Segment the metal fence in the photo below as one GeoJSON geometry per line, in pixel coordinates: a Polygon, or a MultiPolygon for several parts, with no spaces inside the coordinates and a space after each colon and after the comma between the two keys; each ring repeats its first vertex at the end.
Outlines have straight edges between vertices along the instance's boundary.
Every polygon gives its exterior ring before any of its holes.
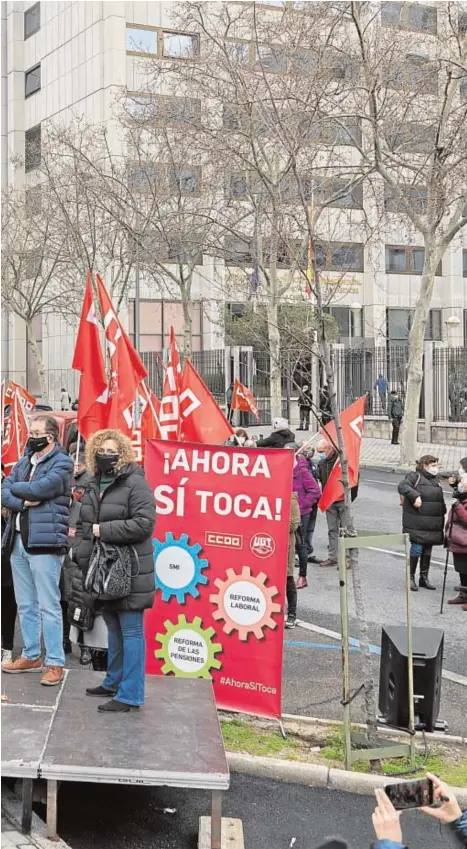
{"type": "MultiPolygon", "coordinates": [[[[343,409],[363,394],[368,393],[367,415],[385,418],[388,414],[388,397],[390,392],[396,390],[405,400],[407,384],[408,360],[408,347],[389,344],[383,347],[376,347],[370,350],[362,349],[355,350],[333,347],[332,354],[332,362],[335,373],[339,409],[343,409]]],[[[422,385],[419,414],[419,418],[424,418],[424,386],[422,385]]]]}
{"type": "Polygon", "coordinates": [[[459,347],[457,348],[434,348],[433,353],[433,421],[467,422],[467,349],[459,347]]]}
{"type": "MultiPolygon", "coordinates": [[[[407,345],[389,345],[370,349],[350,349],[333,345],[332,360],[335,373],[339,409],[343,409],[367,391],[369,398],[367,415],[386,418],[389,392],[395,389],[405,398],[407,385],[408,355],[407,345]],[[387,392],[384,382],[378,386],[377,382],[380,376],[387,382],[387,392]]],[[[271,424],[271,400],[270,389],[271,361],[267,352],[246,348],[231,348],[194,352],[192,362],[218,403],[225,409],[227,388],[236,376],[252,390],[257,402],[261,423],[267,426],[271,424]]],[[[467,422],[467,350],[463,348],[433,348],[433,421],[467,422]]],[[[290,419],[296,402],[299,386],[311,382],[311,363],[298,362],[287,352],[283,352],[281,363],[282,401],[282,415],[290,419]]],[[[50,404],[59,410],[61,388],[65,386],[73,401],[79,394],[79,373],[74,369],[46,369],[45,376],[50,404]]],[[[163,394],[165,352],[143,352],[141,356],[148,372],[148,383],[159,398],[163,394]]],[[[28,388],[26,372],[2,373],[2,379],[12,379],[28,388]]],[[[236,416],[239,423],[246,427],[257,424],[255,417],[246,412],[236,416]]],[[[424,419],[424,386],[422,385],[419,418],[424,419]]]]}

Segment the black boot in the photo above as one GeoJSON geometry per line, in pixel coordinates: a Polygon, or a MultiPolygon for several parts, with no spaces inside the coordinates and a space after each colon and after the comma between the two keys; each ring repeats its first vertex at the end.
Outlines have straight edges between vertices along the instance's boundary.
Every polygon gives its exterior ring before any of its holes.
{"type": "Polygon", "coordinates": [[[410,555],[410,572],[411,580],[410,587],[411,591],[418,591],[418,587],[415,580],[415,576],[419,558],[414,555],[410,555]]]}
{"type": "Polygon", "coordinates": [[[431,584],[428,577],[431,557],[431,555],[427,555],[423,554],[420,560],[420,575],[419,586],[426,589],[431,590],[436,590],[435,586],[431,584]]]}

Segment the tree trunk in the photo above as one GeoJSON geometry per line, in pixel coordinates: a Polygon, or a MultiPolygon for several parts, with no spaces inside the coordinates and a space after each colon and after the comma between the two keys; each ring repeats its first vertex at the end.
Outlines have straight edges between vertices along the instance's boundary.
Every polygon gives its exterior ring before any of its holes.
{"type": "MultiPolygon", "coordinates": [[[[377,743],[377,722],[375,684],[373,675],[372,660],[359,562],[357,549],[349,549],[348,553],[352,572],[352,582],[354,594],[355,608],[359,631],[364,689],[364,696],[365,718],[368,743],[370,747],[375,747],[377,743]]],[[[332,413],[336,426],[338,456],[341,464],[345,503],[345,535],[349,537],[357,535],[354,518],[349,482],[348,467],[342,429],[338,413],[334,371],[332,366],[330,346],[326,336],[321,288],[319,278],[319,271],[316,264],[315,250],[313,250],[314,289],[316,298],[316,311],[321,333],[321,347],[325,370],[332,413]]],[[[376,760],[371,762],[373,768],[376,772],[380,767],[380,762],[376,760]]]]}
{"type": "Polygon", "coordinates": [[[269,243],[270,258],[269,263],[269,285],[267,310],[268,338],[270,358],[270,382],[271,404],[271,420],[282,416],[282,388],[281,365],[281,341],[278,320],[278,290],[277,267],[277,216],[275,207],[273,207],[271,217],[271,233],[269,243]]]}
{"type": "Polygon", "coordinates": [[[34,356],[41,388],[41,399],[44,404],[49,404],[48,390],[45,375],[45,369],[43,359],[37,341],[32,322],[26,322],[28,341],[34,356]]]}
{"type": "Polygon", "coordinates": [[[436,265],[436,249],[429,247],[425,244],[425,261],[420,286],[420,293],[417,301],[409,337],[408,366],[407,383],[404,414],[401,431],[401,463],[413,465],[417,456],[417,439],[419,408],[423,374],[423,361],[425,330],[432,298],[436,265]]]}
{"type": "Polygon", "coordinates": [[[272,420],[282,416],[282,389],[280,359],[281,357],[281,346],[280,333],[278,325],[278,306],[276,301],[269,301],[267,311],[268,333],[268,338],[270,358],[270,382],[271,404],[271,416],[272,420]]]}

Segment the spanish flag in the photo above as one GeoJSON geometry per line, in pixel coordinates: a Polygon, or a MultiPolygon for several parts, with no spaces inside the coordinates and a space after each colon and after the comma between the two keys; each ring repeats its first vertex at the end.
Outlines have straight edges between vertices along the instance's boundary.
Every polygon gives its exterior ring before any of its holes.
{"type": "Polygon", "coordinates": [[[312,293],[312,285],[314,282],[314,262],[313,264],[314,256],[313,247],[312,243],[311,238],[309,238],[308,249],[308,259],[306,277],[306,282],[305,293],[309,298],[312,293]]]}

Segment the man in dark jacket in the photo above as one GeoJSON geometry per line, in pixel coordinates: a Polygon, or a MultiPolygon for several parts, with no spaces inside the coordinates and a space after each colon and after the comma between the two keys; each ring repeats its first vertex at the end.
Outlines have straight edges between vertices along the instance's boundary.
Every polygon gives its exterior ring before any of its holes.
{"type": "MultiPolygon", "coordinates": [[[[345,526],[345,509],[344,494],[341,498],[333,502],[326,511],[326,516],[328,527],[328,545],[329,555],[327,560],[320,562],[320,567],[336,567],[338,563],[338,539],[341,528],[345,526]]],[[[316,449],[320,458],[318,465],[318,479],[321,484],[323,493],[329,477],[338,457],[337,452],[332,445],[326,440],[321,440],[317,445],[316,449]]],[[[351,500],[354,501],[358,494],[358,481],[355,486],[351,487],[351,500]]]]}
{"type": "Polygon", "coordinates": [[[295,442],[295,435],[290,429],[287,419],[281,418],[276,418],[273,423],[273,430],[268,437],[258,440],[257,447],[283,448],[286,445],[295,442]]]}
{"type": "Polygon", "coordinates": [[[392,433],[391,444],[399,445],[399,434],[404,412],[404,403],[402,399],[394,389],[389,396],[388,416],[392,424],[392,433]]]}
{"type": "Polygon", "coordinates": [[[309,430],[310,422],[310,415],[312,407],[313,396],[310,388],[308,385],[304,385],[299,392],[300,427],[297,430],[309,430]]]}
{"type": "Polygon", "coordinates": [[[2,505],[11,511],[2,543],[10,550],[14,586],[24,646],[22,656],[13,662],[2,664],[2,671],[9,673],[42,671],[41,646],[41,621],[46,653],[45,661],[46,671],[40,683],[49,686],[57,685],[62,681],[64,664],[62,611],[60,604],[60,579],[64,556],[68,548],[69,505],[71,490],[72,460],[58,444],[59,431],[56,420],[48,416],[39,416],[33,419],[25,454],[2,484],[2,505]]]}

